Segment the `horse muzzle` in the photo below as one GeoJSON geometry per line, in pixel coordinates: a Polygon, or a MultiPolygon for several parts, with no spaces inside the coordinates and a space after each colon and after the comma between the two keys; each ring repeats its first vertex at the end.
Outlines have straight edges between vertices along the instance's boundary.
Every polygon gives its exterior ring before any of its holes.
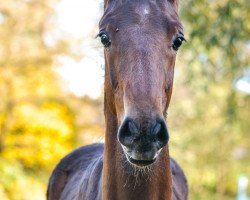
{"type": "Polygon", "coordinates": [[[156,159],[159,154],[161,149],[168,143],[169,136],[165,121],[162,119],[156,119],[153,123],[148,123],[137,125],[134,120],[130,118],[126,118],[119,129],[118,134],[118,139],[122,146],[124,152],[128,161],[133,164],[137,166],[147,166],[155,162],[156,159]],[[149,126],[144,125],[149,124],[149,126]]]}

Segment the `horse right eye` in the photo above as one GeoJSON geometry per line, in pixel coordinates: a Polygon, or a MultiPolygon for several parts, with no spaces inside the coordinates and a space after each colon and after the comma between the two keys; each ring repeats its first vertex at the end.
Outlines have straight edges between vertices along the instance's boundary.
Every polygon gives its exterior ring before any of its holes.
{"type": "Polygon", "coordinates": [[[106,31],[102,31],[97,35],[100,37],[101,41],[105,48],[112,46],[111,45],[111,39],[109,37],[107,32],[106,31]]]}

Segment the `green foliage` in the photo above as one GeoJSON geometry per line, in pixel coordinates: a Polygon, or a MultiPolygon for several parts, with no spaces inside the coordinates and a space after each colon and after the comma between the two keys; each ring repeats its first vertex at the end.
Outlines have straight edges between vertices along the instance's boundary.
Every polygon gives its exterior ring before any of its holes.
{"type": "Polygon", "coordinates": [[[170,108],[169,121],[172,134],[172,148],[173,154],[181,162],[184,167],[189,180],[190,190],[191,190],[190,199],[235,199],[237,188],[237,178],[241,173],[250,174],[249,164],[250,158],[249,138],[250,120],[250,98],[236,91],[233,86],[234,80],[239,77],[250,64],[249,55],[250,54],[248,45],[250,32],[250,24],[246,17],[250,11],[250,6],[248,0],[238,0],[232,1],[228,0],[218,1],[188,0],[182,2],[181,18],[184,22],[185,31],[188,42],[184,45],[184,49],[180,52],[178,66],[180,73],[175,82],[174,96],[170,108]]]}

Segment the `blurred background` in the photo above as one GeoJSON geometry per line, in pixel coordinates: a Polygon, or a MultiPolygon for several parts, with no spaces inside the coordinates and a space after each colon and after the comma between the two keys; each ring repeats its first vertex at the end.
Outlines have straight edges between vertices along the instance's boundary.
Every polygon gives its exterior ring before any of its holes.
{"type": "MultiPolygon", "coordinates": [[[[102,141],[104,130],[103,103],[103,82],[104,68],[101,43],[94,37],[98,32],[97,25],[103,11],[103,1],[96,0],[0,0],[0,200],[44,200],[49,174],[60,159],[75,148],[89,143],[102,141]]],[[[183,167],[188,179],[190,190],[190,200],[233,200],[242,193],[247,193],[247,180],[250,176],[250,41],[250,0],[182,0],[180,4],[180,14],[184,27],[187,41],[178,52],[173,96],[167,118],[171,137],[170,144],[171,154],[183,167]],[[242,184],[238,189],[238,180],[244,176],[242,184]]]]}

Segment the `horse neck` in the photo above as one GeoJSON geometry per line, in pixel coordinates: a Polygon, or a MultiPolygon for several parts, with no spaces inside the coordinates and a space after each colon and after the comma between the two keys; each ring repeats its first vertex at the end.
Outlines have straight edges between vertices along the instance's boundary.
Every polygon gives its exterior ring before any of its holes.
{"type": "Polygon", "coordinates": [[[172,179],[170,167],[170,162],[169,155],[168,146],[163,149],[156,162],[149,168],[142,171],[136,168],[129,164],[125,157],[121,146],[118,142],[117,137],[118,125],[117,121],[117,117],[115,113],[114,104],[111,90],[108,90],[107,86],[105,86],[104,102],[106,125],[105,139],[103,171],[102,200],[129,200],[141,200],[139,199],[148,200],[172,200],[172,179]]]}

